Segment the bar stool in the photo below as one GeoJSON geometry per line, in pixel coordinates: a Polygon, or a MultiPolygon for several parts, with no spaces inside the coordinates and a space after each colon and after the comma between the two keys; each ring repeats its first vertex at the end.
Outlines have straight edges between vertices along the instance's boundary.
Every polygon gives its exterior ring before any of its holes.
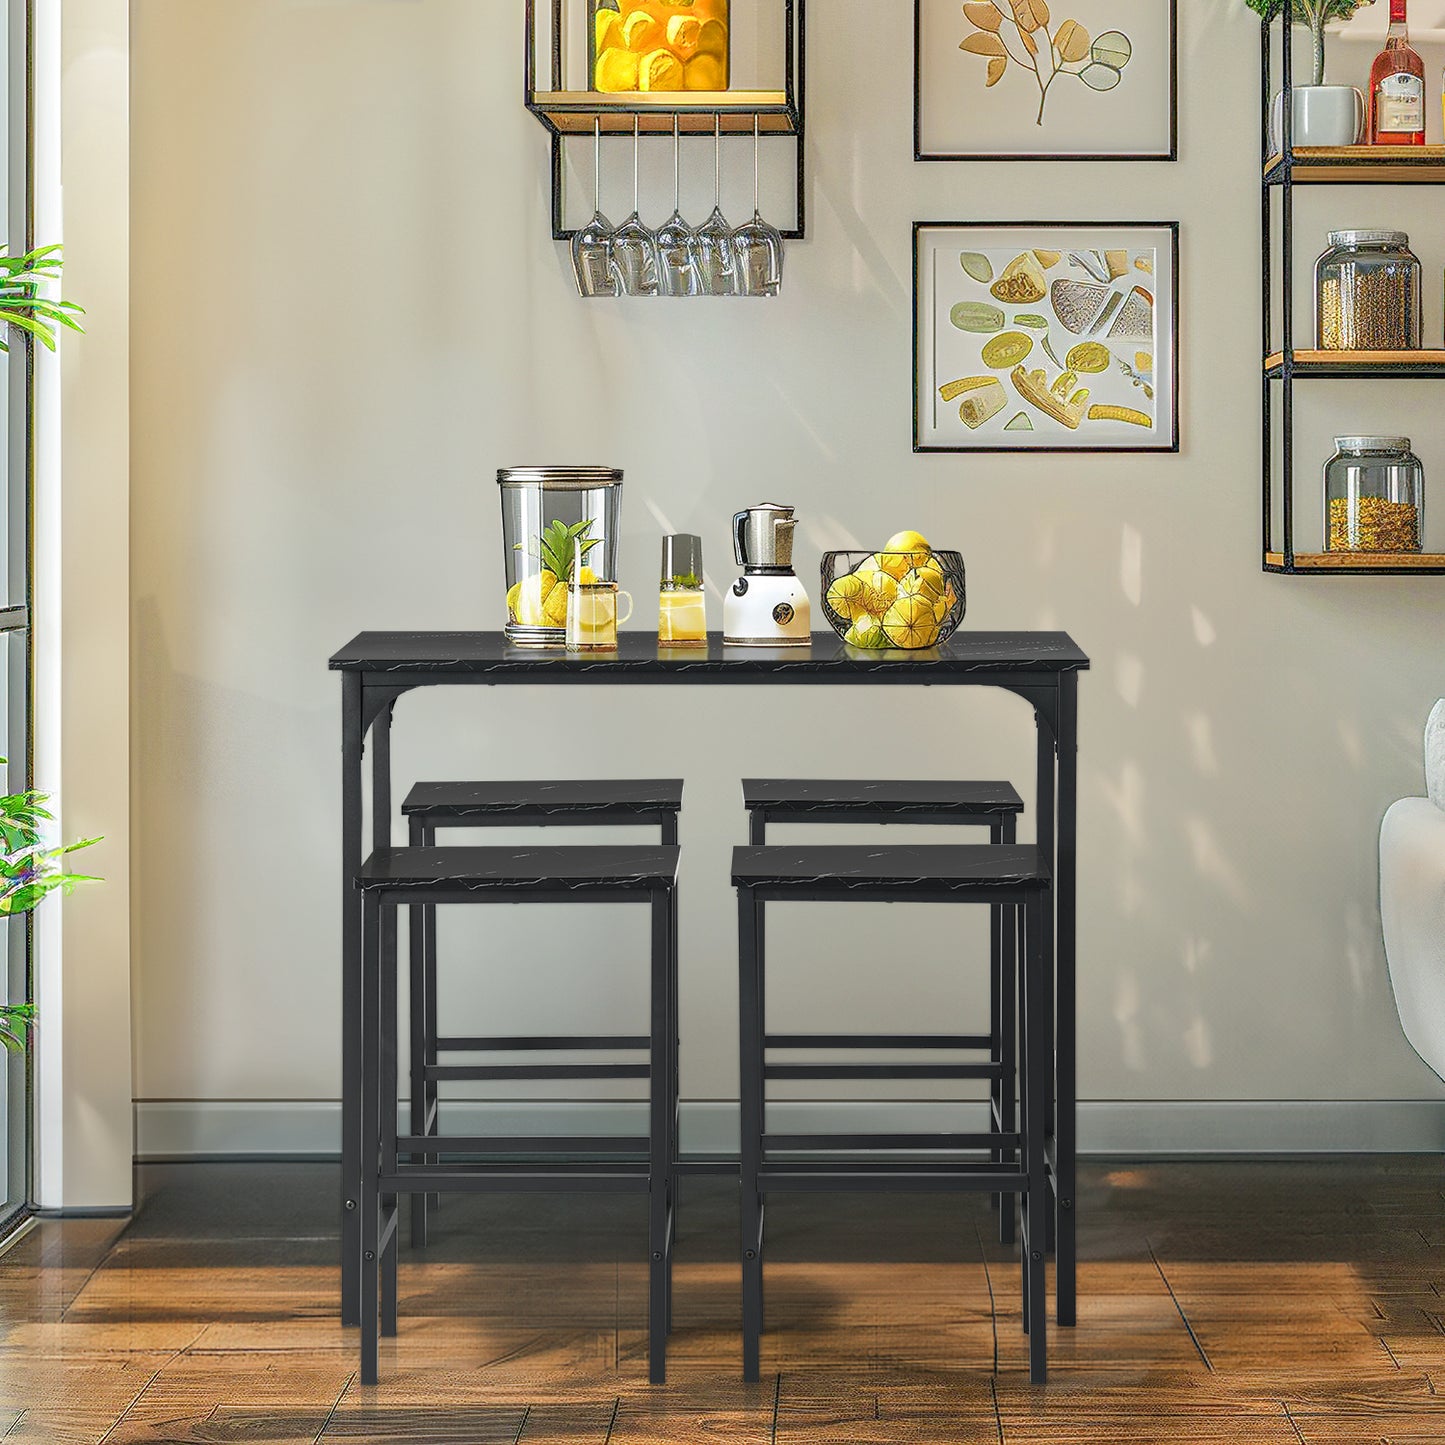
{"type": "MultiPolygon", "coordinates": [[[[1023,801],[1008,781],[743,779],[744,806],[749,815],[749,842],[756,846],[765,845],[769,824],[902,824],[988,827],[990,844],[1014,844],[1023,801]]],[[[1013,990],[1006,985],[1016,948],[1013,909],[994,905],[990,919],[990,1032],[976,1041],[1001,1068],[989,1081],[990,1129],[1006,1135],[1016,1130],[1016,1026],[1013,990]]],[[[1007,1246],[1016,1241],[1013,1197],[998,1193],[991,1202],[999,1212],[999,1240],[1007,1246]]],[[[1001,1162],[1003,1149],[995,1149],[992,1156],[1001,1162]]]]}
{"type": "MultiPolygon", "coordinates": [[[[433,847],[438,830],[452,828],[571,826],[657,826],[661,845],[676,846],[684,783],[682,779],[588,780],[561,781],[476,781],[420,782],[411,789],[401,807],[408,822],[410,847],[433,847]]],[[[437,950],[434,905],[422,904],[409,909],[410,980],[410,1097],[413,1134],[434,1134],[439,1127],[438,1067],[444,1054],[503,1049],[523,1053],[542,1047],[549,1040],[439,1037],[437,1014],[437,950]]],[[[426,1247],[433,1194],[414,1195],[411,1207],[411,1241],[414,1248],[426,1247]]],[[[670,995],[675,1002],[679,991],[674,977],[670,995]]],[[[674,930],[673,957],[676,965],[677,942],[674,930]]],[[[674,1017],[671,1034],[676,1039],[678,1028],[674,1017]]]]}
{"type": "Polygon", "coordinates": [[[1052,902],[1047,858],[1034,845],[969,845],[893,846],[743,847],[733,851],[732,877],[739,903],[740,1051],[744,1379],[759,1379],[763,1302],[764,1200],[769,1192],[792,1190],[974,1190],[1024,1196],[1022,1261],[1024,1326],[1030,1337],[1030,1379],[1037,1384],[1046,1379],[1045,1240],[1049,1204],[1046,1153],[1047,1064],[1051,1035],[1048,1014],[1052,960],[1047,954],[1046,910],[1052,902]],[[1017,989],[1022,1005],[1021,1133],[938,1136],[872,1135],[849,1136],[768,1134],[765,1117],[769,1079],[994,1079],[999,1063],[909,1064],[865,1063],[815,1065],[770,1061],[770,1050],[923,1047],[949,1051],[971,1048],[969,1036],[886,1041],[873,1035],[771,1035],[766,1028],[764,904],[778,902],[969,903],[1003,907],[1013,912],[1022,948],[1006,958],[1008,993],[1017,989]],[[947,1151],[956,1156],[926,1160],[837,1158],[840,1151],[947,1151]],[[1002,1160],[955,1157],[969,1150],[1005,1152],[1002,1160]]]}
{"type": "Polygon", "coordinates": [[[649,1373],[653,1384],[665,1381],[665,1351],[671,1304],[674,1129],[677,1110],[674,1028],[676,846],[502,847],[393,848],[375,851],[356,880],[364,896],[362,1088],[361,1273],[362,1383],[377,1383],[380,1334],[396,1334],[398,1196],[449,1191],[636,1191],[649,1195],[649,1373]],[[457,904],[582,903],[646,904],[650,914],[651,1005],[648,1033],[639,1037],[505,1041],[499,1047],[507,1052],[514,1043],[565,1051],[577,1044],[645,1054],[645,1061],[604,1064],[501,1064],[446,1066],[441,1076],[492,1080],[647,1079],[650,1129],[645,1137],[503,1139],[419,1133],[397,1135],[397,909],[424,900],[428,907],[457,904]],[[560,1148],[609,1156],[602,1164],[553,1159],[532,1163],[496,1160],[496,1154],[546,1153],[560,1148]],[[467,1162],[440,1162],[441,1155],[495,1156],[467,1162]]]}

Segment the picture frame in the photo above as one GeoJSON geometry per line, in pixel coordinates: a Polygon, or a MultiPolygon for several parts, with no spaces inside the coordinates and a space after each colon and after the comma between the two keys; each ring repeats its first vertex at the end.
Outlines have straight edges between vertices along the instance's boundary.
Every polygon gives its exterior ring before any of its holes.
{"type": "Polygon", "coordinates": [[[1179,43],[1178,0],[980,0],[961,6],[958,0],[914,0],[914,161],[1176,161],[1178,157],[1178,109],[1179,43]],[[1046,53],[1052,68],[1045,84],[1042,58],[1046,53]],[[1024,28],[1041,17],[1048,17],[1036,30],[1024,28]]]}
{"type": "Polygon", "coordinates": [[[913,451],[918,452],[1154,452],[1179,452],[1179,221],[915,222],[913,226],[914,326],[913,451]]]}

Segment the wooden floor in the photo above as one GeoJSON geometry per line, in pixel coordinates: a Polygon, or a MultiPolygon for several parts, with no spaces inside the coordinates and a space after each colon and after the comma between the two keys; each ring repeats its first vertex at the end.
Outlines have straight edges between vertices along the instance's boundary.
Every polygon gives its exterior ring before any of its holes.
{"type": "Polygon", "coordinates": [[[402,1253],[402,1333],[384,1344],[381,1388],[361,1389],[355,1377],[356,1334],[336,1324],[335,1170],[321,1165],[188,1165],[141,1170],[144,1203],[134,1223],[44,1222],[0,1259],[0,1435],[6,1442],[412,1442],[416,1445],[650,1445],[723,1441],[746,1445],[900,1442],[1211,1442],[1215,1445],[1360,1445],[1364,1442],[1445,1442],[1445,1163],[1374,1158],[1286,1163],[1092,1164],[1081,1192],[1081,1303],[1078,1329],[1052,1334],[1050,1386],[1030,1388],[1019,1321],[1017,1259],[997,1245],[987,1201],[930,1197],[794,1197],[769,1211],[768,1325],[760,1386],[741,1384],[734,1197],[718,1181],[690,1180],[684,1200],[669,1385],[646,1386],[642,1201],[625,1198],[448,1199],[425,1257],[402,1253]]]}

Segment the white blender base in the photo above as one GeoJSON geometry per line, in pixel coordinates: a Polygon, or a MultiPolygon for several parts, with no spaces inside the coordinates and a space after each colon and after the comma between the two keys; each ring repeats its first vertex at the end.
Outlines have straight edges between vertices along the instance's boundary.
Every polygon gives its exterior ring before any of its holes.
{"type": "Polygon", "coordinates": [[[731,588],[724,598],[724,642],[729,645],[767,647],[802,647],[811,645],[811,610],[809,598],[798,579],[792,576],[754,576],[745,578],[748,591],[741,597],[731,588]]]}

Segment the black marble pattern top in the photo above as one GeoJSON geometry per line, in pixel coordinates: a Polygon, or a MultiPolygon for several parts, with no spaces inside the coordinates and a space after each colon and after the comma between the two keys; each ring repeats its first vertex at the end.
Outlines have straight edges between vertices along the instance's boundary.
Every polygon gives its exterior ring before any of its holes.
{"type": "Polygon", "coordinates": [[[499,632],[363,632],[330,658],[330,669],[378,674],[420,674],[487,677],[488,681],[525,683],[655,681],[674,679],[696,682],[865,682],[888,679],[920,682],[966,680],[969,674],[1056,673],[1086,669],[1090,661],[1065,632],[959,632],[938,648],[915,652],[896,650],[866,651],[848,647],[833,633],[815,633],[808,648],[761,648],[724,645],[721,634],[712,633],[705,648],[660,648],[652,632],[623,631],[615,654],[568,654],[565,650],[516,647],[499,632]]]}
{"type": "Polygon", "coordinates": [[[1015,884],[1045,884],[1050,876],[1047,860],[1035,845],[961,845],[876,846],[832,845],[792,847],[771,845],[734,848],[732,866],[732,884],[813,890],[835,889],[841,893],[919,888],[958,892],[1015,884]]]}
{"type": "Polygon", "coordinates": [[[409,791],[402,805],[403,814],[420,814],[449,819],[516,817],[528,819],[605,815],[613,819],[680,811],[684,784],[682,779],[648,779],[628,780],[588,779],[568,781],[485,781],[419,782],[409,791]]]}
{"type": "Polygon", "coordinates": [[[446,889],[476,891],[571,891],[632,889],[646,890],[675,884],[680,850],[674,846],[599,846],[491,847],[414,847],[379,849],[366,860],[355,883],[361,889],[446,889]]]}
{"type": "Polygon", "coordinates": [[[1011,783],[1001,781],[900,780],[744,779],[742,785],[745,809],[766,808],[801,814],[857,811],[862,816],[877,814],[906,818],[910,814],[956,813],[960,818],[1020,813],[1024,804],[1011,783]]]}

